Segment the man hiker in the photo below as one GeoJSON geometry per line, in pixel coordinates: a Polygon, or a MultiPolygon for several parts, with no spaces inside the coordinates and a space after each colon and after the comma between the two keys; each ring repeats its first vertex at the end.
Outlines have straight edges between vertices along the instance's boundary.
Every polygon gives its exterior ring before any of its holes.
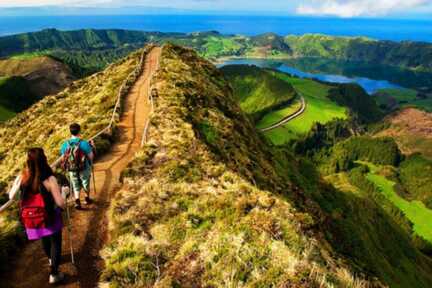
{"type": "Polygon", "coordinates": [[[63,143],[61,147],[62,160],[61,164],[63,169],[69,173],[69,175],[75,200],[75,209],[81,209],[80,194],[81,190],[84,190],[85,194],[85,204],[89,205],[92,202],[89,195],[90,191],[91,173],[92,169],[91,168],[93,162],[94,154],[92,146],[88,141],[81,139],[80,134],[81,128],[79,124],[73,122],[70,126],[71,138],[63,143]]]}

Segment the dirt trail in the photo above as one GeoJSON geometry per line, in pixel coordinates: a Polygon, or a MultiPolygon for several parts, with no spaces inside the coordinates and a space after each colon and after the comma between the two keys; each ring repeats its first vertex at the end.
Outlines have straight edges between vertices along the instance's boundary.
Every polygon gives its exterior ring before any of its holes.
{"type": "MultiPolygon", "coordinates": [[[[60,268],[67,276],[65,283],[59,287],[97,287],[100,273],[103,264],[99,254],[100,249],[102,248],[107,236],[107,224],[106,213],[109,206],[112,193],[119,184],[119,177],[121,172],[133,158],[134,154],[140,146],[145,124],[150,111],[149,99],[148,95],[151,76],[157,68],[161,49],[156,47],[146,56],[144,72],[135,84],[127,98],[123,115],[119,124],[120,138],[113,146],[111,152],[102,157],[95,164],[96,196],[93,191],[91,197],[95,200],[94,204],[87,206],[82,206],[86,209],[82,211],[74,211],[72,216],[73,226],[73,238],[76,268],[70,262],[70,254],[67,228],[63,229],[63,263],[60,268]]],[[[34,288],[49,287],[48,281],[49,269],[47,259],[42,250],[40,240],[27,245],[17,257],[16,263],[12,263],[8,279],[1,279],[0,286],[25,288],[30,287],[34,288]]]]}

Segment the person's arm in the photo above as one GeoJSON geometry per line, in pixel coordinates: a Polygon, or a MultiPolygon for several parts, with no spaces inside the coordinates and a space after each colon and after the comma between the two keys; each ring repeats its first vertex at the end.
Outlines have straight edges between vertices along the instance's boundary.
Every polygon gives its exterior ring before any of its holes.
{"type": "Polygon", "coordinates": [[[93,163],[94,157],[93,149],[90,143],[86,141],[82,141],[81,144],[82,145],[81,148],[86,154],[88,159],[89,159],[91,163],[93,163]]]}
{"type": "Polygon", "coordinates": [[[15,180],[13,185],[9,192],[9,199],[12,200],[16,200],[18,198],[19,194],[18,191],[19,193],[21,182],[21,176],[18,176],[15,180]]]}
{"type": "Polygon", "coordinates": [[[61,194],[61,189],[58,183],[56,178],[54,176],[50,176],[48,179],[43,182],[43,183],[45,187],[52,195],[57,206],[63,209],[65,208],[65,202],[61,194]]]}

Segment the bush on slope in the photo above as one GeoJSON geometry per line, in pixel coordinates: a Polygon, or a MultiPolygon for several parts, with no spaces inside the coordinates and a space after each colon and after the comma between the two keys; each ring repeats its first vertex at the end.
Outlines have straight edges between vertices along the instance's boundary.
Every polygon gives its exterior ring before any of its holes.
{"type": "Polygon", "coordinates": [[[110,222],[111,240],[102,253],[106,266],[102,278],[114,287],[134,287],[138,286],[171,287],[267,287],[275,286],[316,287],[361,287],[368,284],[353,278],[343,263],[336,267],[330,253],[312,237],[311,227],[316,225],[313,217],[294,208],[284,195],[293,196],[295,187],[290,179],[296,173],[295,160],[278,162],[274,159],[285,154],[273,154],[254,130],[252,123],[244,116],[222,76],[215,67],[200,58],[191,50],[168,45],[163,48],[160,69],[154,81],[159,93],[155,103],[156,109],[150,125],[149,143],[143,148],[122,175],[124,184],[112,203],[109,216],[110,222]]]}

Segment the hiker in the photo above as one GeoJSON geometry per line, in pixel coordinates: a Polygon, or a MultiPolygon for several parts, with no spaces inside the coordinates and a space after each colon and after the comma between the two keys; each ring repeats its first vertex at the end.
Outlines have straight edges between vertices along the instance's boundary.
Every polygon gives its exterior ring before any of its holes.
{"type": "Polygon", "coordinates": [[[92,145],[88,141],[82,140],[80,136],[81,128],[79,124],[74,123],[69,126],[72,137],[61,145],[62,164],[62,168],[69,173],[69,177],[71,182],[75,200],[75,209],[81,209],[80,194],[81,190],[84,190],[85,194],[85,204],[87,205],[91,204],[90,193],[91,168],[94,156],[92,145]]]}
{"type": "Polygon", "coordinates": [[[21,176],[20,193],[20,217],[26,231],[27,236],[29,240],[36,240],[41,239],[43,249],[48,258],[50,267],[49,284],[55,284],[61,282],[64,278],[64,274],[58,271],[61,259],[62,235],[62,230],[63,226],[61,213],[65,206],[65,201],[61,194],[60,188],[42,148],[33,148],[28,151],[26,166],[21,176]]]}

